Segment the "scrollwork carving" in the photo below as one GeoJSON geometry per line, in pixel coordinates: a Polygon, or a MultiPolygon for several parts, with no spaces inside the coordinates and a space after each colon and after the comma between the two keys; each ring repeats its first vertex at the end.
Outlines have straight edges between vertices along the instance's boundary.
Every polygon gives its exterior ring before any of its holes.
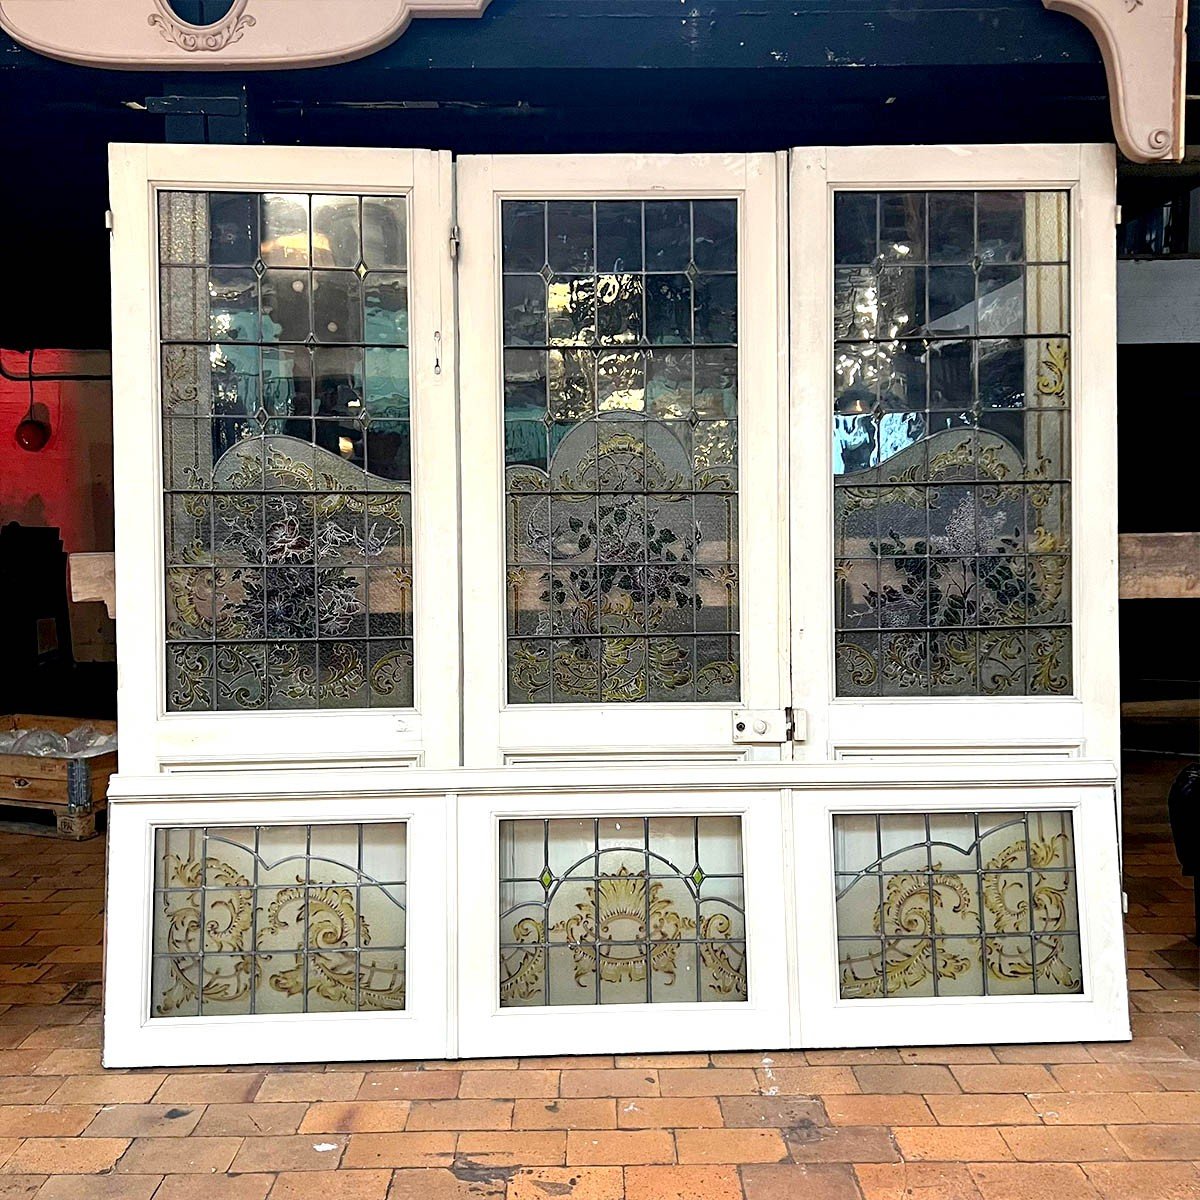
{"type": "Polygon", "coordinates": [[[356,60],[383,48],[400,36],[414,17],[479,17],[490,0],[297,0],[236,0],[225,17],[202,26],[181,19],[166,0],[0,0],[0,29],[31,50],[64,61],[116,70],[276,70],[308,68],[356,60]]]}
{"type": "Polygon", "coordinates": [[[1099,46],[1106,69],[1115,137],[1123,153],[1133,161],[1181,160],[1184,149],[1184,32],[1187,10],[1186,0],[1042,0],[1046,8],[1076,17],[1091,31],[1099,46]]]}
{"type": "Polygon", "coordinates": [[[181,19],[170,6],[169,0],[154,0],[159,11],[148,16],[148,23],[159,31],[162,36],[188,53],[201,52],[218,52],[242,38],[246,29],[256,25],[255,17],[245,13],[250,0],[235,0],[230,12],[223,18],[208,25],[196,25],[181,19]]]}

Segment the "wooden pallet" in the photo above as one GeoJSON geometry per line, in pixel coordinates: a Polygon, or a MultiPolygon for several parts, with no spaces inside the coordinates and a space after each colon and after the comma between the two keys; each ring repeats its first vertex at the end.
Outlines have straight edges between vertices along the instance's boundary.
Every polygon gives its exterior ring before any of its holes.
{"type": "MultiPolygon", "coordinates": [[[[95,757],[50,756],[42,757],[0,753],[0,805],[51,811],[55,814],[58,836],[81,841],[96,835],[96,816],[105,809],[109,779],[118,767],[116,751],[95,757]]],[[[115,722],[79,718],[14,714],[0,716],[0,731],[44,729],[65,735],[82,724],[89,724],[104,733],[116,733],[115,722]]]]}

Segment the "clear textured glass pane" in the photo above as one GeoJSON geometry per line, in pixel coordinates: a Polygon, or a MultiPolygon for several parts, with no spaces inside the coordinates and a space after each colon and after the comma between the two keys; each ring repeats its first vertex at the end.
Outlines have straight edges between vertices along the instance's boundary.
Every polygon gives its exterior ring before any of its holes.
{"type": "Polygon", "coordinates": [[[1068,223],[1066,192],[981,192],[837,193],[834,202],[834,342],[832,346],[836,685],[839,696],[1068,695],[1072,690],[1070,635],[1070,365],[1068,223]]]}
{"type": "Polygon", "coordinates": [[[404,197],[366,196],[362,198],[362,235],[363,263],[368,270],[403,270],[407,265],[407,202],[404,197]]]}
{"type": "Polygon", "coordinates": [[[361,282],[354,272],[313,271],[313,334],[319,341],[360,343],[363,339],[363,303],[361,282]]]}
{"type": "Polygon", "coordinates": [[[883,258],[899,262],[921,262],[926,260],[926,197],[922,193],[882,193],[879,198],[879,251],[883,258]]]}
{"type": "Polygon", "coordinates": [[[312,196],[312,227],[313,265],[319,267],[355,268],[361,260],[360,198],[352,195],[325,196],[312,196]]]}
{"type": "MultiPolygon", "coordinates": [[[[643,225],[642,204],[636,202],[607,202],[598,205],[596,212],[597,268],[600,272],[640,272],[643,268],[643,225]]],[[[513,205],[514,237],[519,236],[517,232],[521,216],[519,206],[513,205]]]]}
{"type": "Polygon", "coordinates": [[[737,203],[731,200],[693,201],[693,262],[700,271],[736,271],[737,224],[737,203]]]}
{"type": "Polygon", "coordinates": [[[975,196],[971,193],[935,192],[928,195],[928,251],[930,263],[969,263],[975,252],[975,196]]]}
{"type": "Polygon", "coordinates": [[[572,273],[589,272],[594,268],[595,220],[595,206],[589,201],[552,201],[547,203],[547,265],[555,273],[572,273]]]}
{"type": "Polygon", "coordinates": [[[405,707],[412,704],[412,587],[409,530],[411,463],[406,198],[383,196],[229,193],[164,193],[159,200],[164,497],[169,711],[405,707]]]}
{"type": "Polygon", "coordinates": [[[369,344],[382,344],[405,345],[408,341],[408,290],[406,273],[394,272],[373,272],[364,278],[364,317],[365,339],[369,344]]]}
{"type": "Polygon", "coordinates": [[[307,266],[311,264],[309,224],[310,196],[303,194],[268,194],[260,197],[261,229],[260,258],[267,266],[307,266]]]}
{"type": "Polygon", "coordinates": [[[685,270],[692,258],[691,205],[686,201],[658,201],[644,203],[644,215],[646,258],[646,270],[655,272],[685,270]]]}
{"type": "Polygon", "coordinates": [[[976,193],[977,230],[976,251],[981,263],[1021,262],[1025,257],[1024,242],[1026,197],[1024,193],[995,191],[976,193]]]}
{"type": "Polygon", "coordinates": [[[878,197],[876,193],[839,192],[835,197],[835,241],[834,254],[836,264],[869,264],[876,258],[877,246],[878,197]]]}
{"type": "Polygon", "coordinates": [[[270,268],[263,271],[261,283],[262,339],[268,342],[302,342],[309,338],[313,327],[311,284],[310,271],[282,268],[270,268]]]}
{"type": "Polygon", "coordinates": [[[505,454],[507,491],[506,576],[509,700],[514,703],[724,701],[740,693],[737,637],[739,617],[737,466],[737,203],[723,200],[682,201],[506,201],[502,206],[505,454]]]}
{"type": "Polygon", "coordinates": [[[1069,812],[1033,811],[1012,813],[926,813],[842,814],[833,816],[835,863],[834,887],[841,996],[846,999],[916,996],[975,996],[1082,992],[1077,899],[1072,869],[1072,820],[1069,812]]]}
{"type": "Polygon", "coordinates": [[[500,1006],[671,1002],[680,1003],[744,1001],[747,997],[746,930],[740,818],[675,816],[502,820],[499,833],[501,878],[522,881],[500,884],[500,1006]]]}
{"type": "Polygon", "coordinates": [[[208,261],[212,263],[252,266],[260,255],[259,210],[258,197],[251,193],[212,193],[208,197],[210,242],[208,261]]]}

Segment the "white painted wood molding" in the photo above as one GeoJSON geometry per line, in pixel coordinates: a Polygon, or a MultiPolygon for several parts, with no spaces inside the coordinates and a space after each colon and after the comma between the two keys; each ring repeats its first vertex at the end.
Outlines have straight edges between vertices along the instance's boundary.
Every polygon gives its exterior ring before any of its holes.
{"type": "Polygon", "coordinates": [[[1184,153],[1184,82],[1187,0],[1042,0],[1045,8],[1074,16],[1091,31],[1100,48],[1106,70],[1114,130],[1118,146],[1129,159],[1139,162],[1180,161],[1184,153]]]}
{"type": "Polygon", "coordinates": [[[414,16],[479,17],[490,0],[235,0],[226,16],[202,26],[181,20],[167,0],[0,0],[0,27],[16,41],[41,54],[77,64],[127,70],[219,71],[296,69],[341,63],[367,56],[396,40],[414,16]]]}

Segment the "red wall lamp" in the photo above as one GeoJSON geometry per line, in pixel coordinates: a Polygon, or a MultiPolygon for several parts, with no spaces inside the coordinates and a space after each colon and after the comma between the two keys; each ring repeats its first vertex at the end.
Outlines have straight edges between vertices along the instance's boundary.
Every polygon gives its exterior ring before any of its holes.
{"type": "Polygon", "coordinates": [[[40,452],[48,443],[51,433],[51,427],[49,421],[35,412],[34,378],[34,352],[31,348],[28,353],[28,370],[29,406],[27,414],[18,424],[15,431],[15,439],[19,447],[30,452],[40,452]]]}

